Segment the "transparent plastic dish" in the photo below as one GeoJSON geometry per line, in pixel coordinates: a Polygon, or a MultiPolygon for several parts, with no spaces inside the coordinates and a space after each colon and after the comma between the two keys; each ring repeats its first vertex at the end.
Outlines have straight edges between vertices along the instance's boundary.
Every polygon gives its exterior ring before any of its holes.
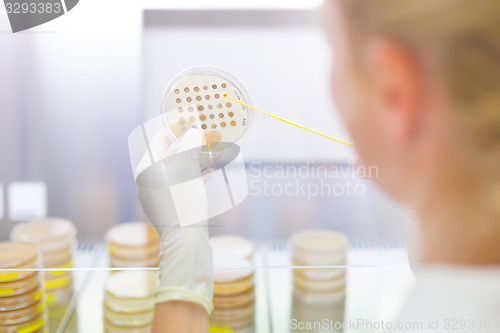
{"type": "Polygon", "coordinates": [[[247,136],[251,128],[254,116],[253,110],[228,98],[224,98],[225,93],[231,97],[246,104],[251,104],[250,97],[244,85],[229,73],[214,67],[195,67],[181,73],[170,82],[163,96],[161,107],[162,118],[169,134],[177,141],[181,140],[184,134],[191,128],[197,128],[202,132],[204,139],[204,146],[212,151],[223,150],[226,145],[241,144],[247,136]]]}

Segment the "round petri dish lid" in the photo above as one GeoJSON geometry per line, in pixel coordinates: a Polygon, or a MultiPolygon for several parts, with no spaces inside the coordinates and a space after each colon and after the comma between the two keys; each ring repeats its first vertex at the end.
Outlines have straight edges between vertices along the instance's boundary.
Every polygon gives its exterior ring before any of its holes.
{"type": "Polygon", "coordinates": [[[118,298],[128,299],[133,298],[146,298],[154,295],[157,290],[159,281],[158,272],[148,271],[121,271],[110,275],[107,280],[105,288],[106,292],[118,298]]]}
{"type": "Polygon", "coordinates": [[[189,128],[195,128],[201,131],[204,137],[204,143],[213,150],[221,142],[220,148],[224,150],[224,145],[242,142],[248,133],[252,124],[253,110],[237,102],[224,98],[225,93],[239,101],[247,104],[251,103],[249,95],[242,83],[230,74],[220,69],[211,67],[196,67],[181,73],[170,83],[163,97],[161,108],[164,122],[169,133],[177,140],[181,139],[189,128]]]}
{"type": "Polygon", "coordinates": [[[20,223],[13,228],[10,236],[11,240],[18,242],[27,243],[35,245],[43,252],[55,251],[63,247],[71,246],[75,242],[76,232],[75,226],[68,220],[56,218],[48,218],[50,219],[37,220],[20,223]]]}
{"type": "MultiPolygon", "coordinates": [[[[23,267],[31,262],[36,263],[38,256],[38,250],[36,247],[28,245],[9,242],[0,242],[0,269],[19,268],[23,267]]],[[[0,277],[0,281],[2,281],[1,275],[0,277]]]]}
{"type": "Polygon", "coordinates": [[[295,233],[290,237],[290,242],[294,252],[306,252],[323,254],[324,253],[332,253],[345,252],[348,245],[348,239],[341,233],[325,229],[308,229],[306,230],[302,230],[295,233]]]}
{"type": "Polygon", "coordinates": [[[213,249],[214,256],[218,256],[229,255],[239,257],[239,258],[250,259],[253,257],[254,251],[254,247],[253,243],[249,240],[241,237],[235,236],[218,236],[210,239],[210,243],[213,249]]]}
{"type": "Polygon", "coordinates": [[[254,272],[251,262],[247,259],[224,255],[220,255],[218,256],[214,256],[214,269],[213,276],[214,282],[219,283],[223,283],[232,282],[244,279],[252,276],[254,272]]]}
{"type": "Polygon", "coordinates": [[[107,242],[116,245],[135,247],[142,247],[154,243],[159,243],[159,236],[155,228],[151,224],[144,222],[130,222],[117,225],[108,230],[106,237],[107,242]]]}

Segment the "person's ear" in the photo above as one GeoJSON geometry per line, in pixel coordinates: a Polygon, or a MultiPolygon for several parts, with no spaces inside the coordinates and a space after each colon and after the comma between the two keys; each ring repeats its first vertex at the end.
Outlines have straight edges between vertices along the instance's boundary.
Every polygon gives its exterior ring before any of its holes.
{"type": "Polygon", "coordinates": [[[371,81],[373,85],[375,107],[380,114],[381,120],[389,139],[398,145],[406,146],[415,136],[421,120],[423,94],[420,66],[414,54],[402,45],[388,39],[376,39],[370,43],[368,55],[368,65],[373,76],[371,81]]]}

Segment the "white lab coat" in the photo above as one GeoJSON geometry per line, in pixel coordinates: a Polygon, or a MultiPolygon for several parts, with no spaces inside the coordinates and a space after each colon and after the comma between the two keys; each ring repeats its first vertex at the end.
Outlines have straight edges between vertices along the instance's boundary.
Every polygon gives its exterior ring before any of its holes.
{"type": "Polygon", "coordinates": [[[407,326],[396,331],[400,332],[451,332],[455,333],[488,332],[500,333],[500,266],[490,268],[477,266],[435,266],[426,268],[420,267],[417,272],[417,282],[399,316],[398,322],[407,326]]]}

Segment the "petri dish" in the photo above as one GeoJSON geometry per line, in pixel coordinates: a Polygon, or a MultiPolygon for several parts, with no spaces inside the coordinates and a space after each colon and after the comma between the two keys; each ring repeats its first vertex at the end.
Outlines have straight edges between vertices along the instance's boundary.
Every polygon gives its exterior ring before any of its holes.
{"type": "Polygon", "coordinates": [[[42,281],[39,274],[32,274],[28,276],[21,279],[5,282],[0,282],[0,297],[6,297],[13,296],[26,293],[34,289],[39,288],[42,283],[42,281]]]}
{"type": "Polygon", "coordinates": [[[45,278],[45,286],[47,290],[61,288],[72,284],[73,281],[71,272],[67,271],[69,272],[64,272],[61,274],[55,276],[51,276],[50,279],[45,278]]]}
{"type": "Polygon", "coordinates": [[[218,236],[210,238],[210,243],[213,250],[214,256],[220,256],[229,255],[250,260],[252,259],[255,251],[254,244],[249,240],[245,238],[236,236],[218,236]]]}
{"type": "Polygon", "coordinates": [[[254,272],[251,268],[251,261],[245,259],[232,256],[214,256],[214,267],[216,268],[213,273],[214,285],[214,295],[229,295],[242,293],[254,287],[254,272]]]}
{"type": "Polygon", "coordinates": [[[104,318],[113,324],[121,326],[140,326],[151,325],[153,320],[154,312],[154,307],[148,310],[132,312],[123,312],[115,311],[111,309],[105,303],[104,308],[104,318]]]}
{"type": "Polygon", "coordinates": [[[0,297],[0,311],[10,311],[15,310],[21,308],[27,307],[37,302],[42,298],[45,297],[45,293],[40,284],[37,288],[22,294],[11,296],[4,297],[0,297]]]}
{"type": "Polygon", "coordinates": [[[20,332],[25,333],[37,333],[45,329],[45,325],[48,321],[47,313],[45,312],[40,313],[34,318],[18,324],[8,325],[0,325],[0,333],[16,333],[20,332]]]}
{"type": "Polygon", "coordinates": [[[108,230],[106,237],[110,254],[117,257],[121,257],[125,259],[141,259],[144,255],[148,256],[149,254],[159,250],[160,240],[159,236],[156,230],[150,223],[142,222],[130,222],[117,225],[108,230]]]}
{"type": "Polygon", "coordinates": [[[344,301],[346,296],[346,289],[342,288],[328,292],[314,292],[303,290],[301,288],[293,287],[293,299],[308,304],[326,304],[339,303],[344,301]]]}
{"type": "Polygon", "coordinates": [[[345,262],[348,241],[346,237],[341,233],[325,229],[308,229],[294,233],[290,238],[293,259],[308,265],[336,265],[345,262]]]}
{"type": "Polygon", "coordinates": [[[213,318],[209,318],[209,323],[211,327],[214,327],[224,329],[224,328],[239,329],[245,328],[252,325],[254,322],[255,318],[255,314],[250,314],[250,315],[236,319],[232,320],[220,320],[213,318]]]}
{"type": "Polygon", "coordinates": [[[159,281],[158,272],[148,271],[119,271],[109,276],[106,282],[105,291],[105,303],[112,311],[121,312],[145,311],[154,307],[155,301],[154,297],[157,290],[159,281]]]}
{"type": "MultiPolygon", "coordinates": [[[[294,268],[293,271],[294,274],[299,275],[306,279],[316,280],[315,279],[321,280],[324,279],[331,279],[338,278],[344,275],[346,270],[344,267],[334,268],[318,268],[294,268]]],[[[292,262],[293,266],[307,266],[309,265],[293,258],[292,262]]],[[[340,266],[345,266],[347,262],[343,261],[344,262],[336,263],[340,266]]]]}
{"type": "Polygon", "coordinates": [[[73,284],[72,281],[64,285],[56,288],[46,289],[46,295],[47,305],[51,307],[60,305],[64,305],[69,303],[74,294],[73,284]]]}
{"type": "Polygon", "coordinates": [[[42,259],[44,267],[49,268],[59,268],[57,267],[66,268],[71,268],[69,267],[63,267],[69,264],[73,261],[73,254],[76,247],[76,241],[71,246],[65,247],[57,251],[49,252],[44,252],[42,255],[42,259]]]}
{"type": "Polygon", "coordinates": [[[29,245],[19,244],[8,242],[0,242],[0,282],[7,282],[25,278],[36,273],[35,271],[6,271],[2,272],[1,269],[13,269],[18,268],[22,269],[31,268],[39,268],[38,252],[37,248],[29,245]]]}
{"type": "Polygon", "coordinates": [[[45,304],[45,299],[41,298],[35,303],[27,307],[14,310],[10,311],[0,311],[0,327],[3,325],[15,325],[20,324],[38,317],[45,312],[46,305],[45,304]]]}
{"type": "Polygon", "coordinates": [[[315,292],[323,292],[336,291],[346,287],[346,280],[344,275],[339,278],[319,280],[317,279],[313,280],[304,278],[299,275],[294,275],[293,282],[294,286],[306,291],[315,292]]]}
{"type": "Polygon", "coordinates": [[[104,303],[111,309],[118,312],[138,312],[154,308],[155,304],[155,298],[154,294],[146,297],[139,297],[129,298],[117,297],[113,295],[108,292],[105,292],[104,303]]]}
{"type": "Polygon", "coordinates": [[[10,237],[12,241],[20,243],[30,244],[34,245],[42,251],[42,253],[55,251],[75,245],[76,229],[70,221],[64,219],[54,218],[25,222],[18,224],[12,229],[10,237]]]}
{"type": "MultiPolygon", "coordinates": [[[[183,72],[173,79],[164,93],[161,105],[161,114],[168,133],[178,142],[190,128],[196,128],[202,132],[204,139],[205,146],[214,150],[218,143],[231,144],[240,144],[247,136],[251,127],[253,119],[253,110],[237,102],[224,98],[225,93],[239,101],[247,104],[251,103],[250,97],[244,85],[230,74],[220,69],[212,67],[196,67],[183,72]]],[[[224,145],[219,146],[224,150],[224,145]]]]}
{"type": "Polygon", "coordinates": [[[156,256],[148,258],[140,259],[129,260],[112,257],[110,259],[110,266],[113,267],[158,267],[159,265],[159,258],[157,254],[156,256]]]}
{"type": "Polygon", "coordinates": [[[227,321],[233,321],[237,320],[241,318],[246,318],[250,316],[254,316],[255,312],[255,303],[253,301],[243,306],[226,309],[227,308],[221,309],[215,308],[210,315],[210,319],[216,321],[220,322],[227,321]]]}
{"type": "Polygon", "coordinates": [[[215,295],[213,297],[213,303],[215,308],[226,308],[237,307],[242,306],[251,302],[255,300],[255,290],[253,286],[252,288],[245,292],[231,295],[227,296],[215,295]]]}
{"type": "Polygon", "coordinates": [[[105,333],[151,333],[151,331],[152,325],[136,326],[137,327],[131,326],[123,326],[114,324],[105,319],[104,322],[105,333]]]}

